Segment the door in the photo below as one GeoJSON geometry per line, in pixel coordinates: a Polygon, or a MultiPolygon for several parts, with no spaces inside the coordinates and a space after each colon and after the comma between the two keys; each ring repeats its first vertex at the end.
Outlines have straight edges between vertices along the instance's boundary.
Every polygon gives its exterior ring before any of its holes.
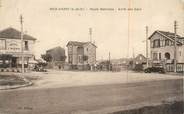
{"type": "Polygon", "coordinates": [[[12,67],[17,67],[17,58],[16,57],[12,57],[12,67]]]}

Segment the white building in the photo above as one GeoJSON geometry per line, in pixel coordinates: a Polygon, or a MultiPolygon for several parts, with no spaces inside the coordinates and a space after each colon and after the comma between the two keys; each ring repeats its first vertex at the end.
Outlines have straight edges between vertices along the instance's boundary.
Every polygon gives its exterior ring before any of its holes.
{"type": "MultiPolygon", "coordinates": [[[[20,67],[21,63],[21,32],[13,28],[6,28],[8,29],[1,30],[0,33],[0,67],[20,67]]],[[[34,46],[36,39],[37,38],[33,38],[33,37],[26,34],[24,34],[23,37],[23,46],[24,60],[25,66],[28,66],[30,60],[33,60],[34,56],[34,46]]]]}
{"type": "MultiPolygon", "coordinates": [[[[160,64],[173,64],[174,56],[174,50],[175,50],[174,46],[174,42],[175,34],[170,32],[160,31],[157,30],[149,37],[151,50],[151,56],[152,63],[153,65],[160,64]]],[[[183,65],[181,66],[183,69],[184,63],[184,37],[177,35],[177,39],[176,54],[176,59],[178,64],[183,65]]]]}

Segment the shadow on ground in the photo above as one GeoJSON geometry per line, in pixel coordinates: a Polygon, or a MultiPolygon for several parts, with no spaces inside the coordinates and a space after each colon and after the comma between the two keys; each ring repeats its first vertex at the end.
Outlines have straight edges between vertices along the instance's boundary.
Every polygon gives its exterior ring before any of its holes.
{"type": "Polygon", "coordinates": [[[184,101],[179,101],[177,102],[171,103],[159,105],[157,106],[146,106],[142,108],[129,110],[115,112],[110,114],[183,114],[184,110],[184,101]]]}

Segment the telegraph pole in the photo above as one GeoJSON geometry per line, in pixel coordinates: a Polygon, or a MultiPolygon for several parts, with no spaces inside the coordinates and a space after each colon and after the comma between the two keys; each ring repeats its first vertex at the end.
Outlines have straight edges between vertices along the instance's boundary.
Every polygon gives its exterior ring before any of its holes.
{"type": "Polygon", "coordinates": [[[177,21],[174,21],[174,35],[175,33],[174,38],[174,72],[177,72],[177,21]]]}
{"type": "Polygon", "coordinates": [[[22,60],[21,64],[22,63],[21,67],[22,65],[21,69],[22,67],[22,73],[24,73],[24,53],[23,49],[24,51],[23,47],[24,49],[23,44],[23,19],[22,15],[20,15],[20,19],[21,29],[21,62],[22,60]]]}
{"type": "Polygon", "coordinates": [[[148,26],[146,26],[146,67],[148,67],[149,66],[148,61],[148,26]]]}
{"type": "Polygon", "coordinates": [[[111,55],[109,51],[109,72],[111,68],[111,55]]]}
{"type": "Polygon", "coordinates": [[[89,31],[90,41],[92,44],[92,28],[89,28],[89,31]]]}

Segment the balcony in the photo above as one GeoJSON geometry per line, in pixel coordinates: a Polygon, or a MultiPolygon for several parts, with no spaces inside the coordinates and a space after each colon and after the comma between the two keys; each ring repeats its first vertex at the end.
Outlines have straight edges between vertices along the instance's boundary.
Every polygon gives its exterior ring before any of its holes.
{"type": "MultiPolygon", "coordinates": [[[[20,57],[21,55],[21,51],[19,50],[0,50],[0,54],[8,54],[12,55],[16,57],[20,57]]],[[[26,56],[32,56],[33,54],[34,53],[30,51],[26,51],[25,49],[24,54],[26,56]]]]}

